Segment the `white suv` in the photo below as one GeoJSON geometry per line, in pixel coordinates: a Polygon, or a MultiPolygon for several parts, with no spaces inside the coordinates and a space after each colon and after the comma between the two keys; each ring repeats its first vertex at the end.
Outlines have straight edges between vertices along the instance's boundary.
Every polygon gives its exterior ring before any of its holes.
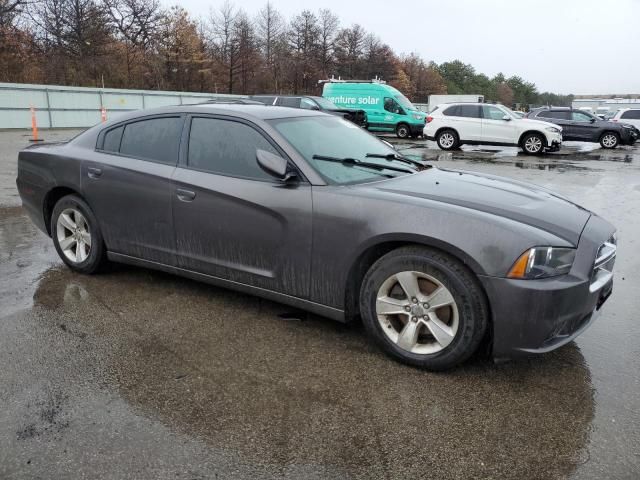
{"type": "Polygon", "coordinates": [[[559,149],[562,142],[562,128],[551,123],[521,118],[509,109],[501,105],[477,103],[450,103],[437,106],[429,115],[424,130],[425,137],[430,140],[435,140],[440,148],[444,150],[454,149],[463,144],[509,146],[520,146],[527,154],[540,154],[546,150],[555,151],[559,149]]]}
{"type": "Polygon", "coordinates": [[[617,111],[610,121],[633,125],[635,127],[640,130],[640,108],[622,108],[617,111]]]}

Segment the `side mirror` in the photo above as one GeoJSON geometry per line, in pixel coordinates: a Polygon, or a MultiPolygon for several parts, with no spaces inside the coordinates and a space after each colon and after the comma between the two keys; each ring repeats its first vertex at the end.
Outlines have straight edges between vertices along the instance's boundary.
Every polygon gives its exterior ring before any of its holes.
{"type": "Polygon", "coordinates": [[[320,107],[316,105],[315,105],[311,107],[311,110],[314,110],[319,111],[320,109],[320,107]]]}
{"type": "Polygon", "coordinates": [[[506,121],[510,121],[511,119],[511,117],[507,115],[504,115],[502,118],[502,120],[506,121]]]}
{"type": "Polygon", "coordinates": [[[267,151],[258,149],[256,153],[256,160],[261,169],[267,173],[285,182],[288,182],[296,178],[296,174],[288,170],[288,162],[285,158],[267,151]]]}
{"type": "Polygon", "coordinates": [[[593,118],[593,116],[590,120],[591,123],[595,123],[596,122],[596,118],[593,118]]]}

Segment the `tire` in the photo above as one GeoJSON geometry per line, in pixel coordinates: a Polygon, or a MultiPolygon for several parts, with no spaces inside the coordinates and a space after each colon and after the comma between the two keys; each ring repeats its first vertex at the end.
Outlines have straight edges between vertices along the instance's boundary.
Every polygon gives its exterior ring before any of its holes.
{"type": "Polygon", "coordinates": [[[459,148],[459,138],[457,133],[453,130],[449,129],[446,129],[441,131],[437,134],[436,141],[440,149],[445,150],[453,150],[459,148]]]}
{"type": "Polygon", "coordinates": [[[95,217],[89,206],[78,195],[67,195],[59,200],[54,207],[51,218],[51,234],[57,253],[67,266],[78,272],[88,274],[96,273],[106,263],[106,251],[102,235],[95,217]]]}
{"type": "Polygon", "coordinates": [[[600,138],[599,142],[603,148],[608,149],[612,149],[616,148],[619,144],[620,138],[618,134],[614,132],[604,132],[600,138]]]}
{"type": "Polygon", "coordinates": [[[412,134],[408,125],[403,123],[400,123],[396,128],[396,134],[398,138],[404,139],[408,138],[412,134]]]}
{"type": "Polygon", "coordinates": [[[522,139],[521,143],[521,147],[524,153],[532,155],[538,155],[543,153],[546,143],[546,138],[542,134],[538,133],[530,133],[525,135],[522,139]]]}
{"type": "Polygon", "coordinates": [[[484,336],[488,322],[488,308],[484,294],[475,275],[453,257],[432,249],[416,246],[398,248],[387,254],[374,263],[364,277],[360,292],[360,312],[366,331],[387,354],[404,363],[429,370],[438,371],[449,369],[468,359],[478,348],[484,336]],[[400,282],[408,286],[411,294],[407,295],[400,282]],[[418,284],[417,290],[409,288],[418,284]],[[412,279],[419,279],[416,283],[412,283],[412,279]]]}

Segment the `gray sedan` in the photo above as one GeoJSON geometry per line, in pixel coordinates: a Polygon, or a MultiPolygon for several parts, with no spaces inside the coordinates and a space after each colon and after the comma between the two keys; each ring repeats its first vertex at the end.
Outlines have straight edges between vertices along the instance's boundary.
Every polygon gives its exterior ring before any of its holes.
{"type": "Polygon", "coordinates": [[[19,153],[17,185],[25,208],[36,225],[51,237],[61,258],[72,270],[94,274],[109,260],[162,270],[281,302],[344,322],[360,317],[370,335],[388,354],[406,363],[434,370],[450,368],[485,347],[496,359],[549,351],[569,342],[590,324],[611,291],[616,248],[615,227],[593,213],[549,191],[528,184],[471,172],[437,169],[405,157],[380,140],[343,119],[313,111],[253,105],[202,104],[133,112],[96,126],[66,143],[32,146],[19,153]]]}

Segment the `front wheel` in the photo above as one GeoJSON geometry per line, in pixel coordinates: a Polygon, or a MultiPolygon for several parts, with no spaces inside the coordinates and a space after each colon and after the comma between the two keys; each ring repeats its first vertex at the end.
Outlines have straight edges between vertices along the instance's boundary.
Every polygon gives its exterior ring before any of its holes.
{"type": "Polygon", "coordinates": [[[96,218],[88,205],[78,195],[67,195],[59,200],[54,207],[51,218],[51,232],[55,247],[61,259],[73,270],[83,273],[94,273],[99,270],[105,261],[105,249],[103,239],[96,218]]]}
{"type": "Polygon", "coordinates": [[[600,139],[600,143],[603,148],[608,149],[613,149],[617,147],[619,143],[619,137],[616,133],[612,132],[605,132],[600,139]]]}
{"type": "Polygon", "coordinates": [[[544,137],[540,134],[536,133],[530,133],[525,136],[522,141],[522,148],[525,153],[533,155],[541,154],[543,152],[544,148],[546,142],[544,137]]]}
{"type": "Polygon", "coordinates": [[[464,361],[476,351],[485,333],[487,322],[487,305],[476,277],[464,265],[444,253],[421,247],[404,247],[391,252],[377,261],[366,274],[361,287],[360,298],[360,312],[367,332],[391,356],[405,363],[431,370],[443,370],[448,369],[464,361]]]}

